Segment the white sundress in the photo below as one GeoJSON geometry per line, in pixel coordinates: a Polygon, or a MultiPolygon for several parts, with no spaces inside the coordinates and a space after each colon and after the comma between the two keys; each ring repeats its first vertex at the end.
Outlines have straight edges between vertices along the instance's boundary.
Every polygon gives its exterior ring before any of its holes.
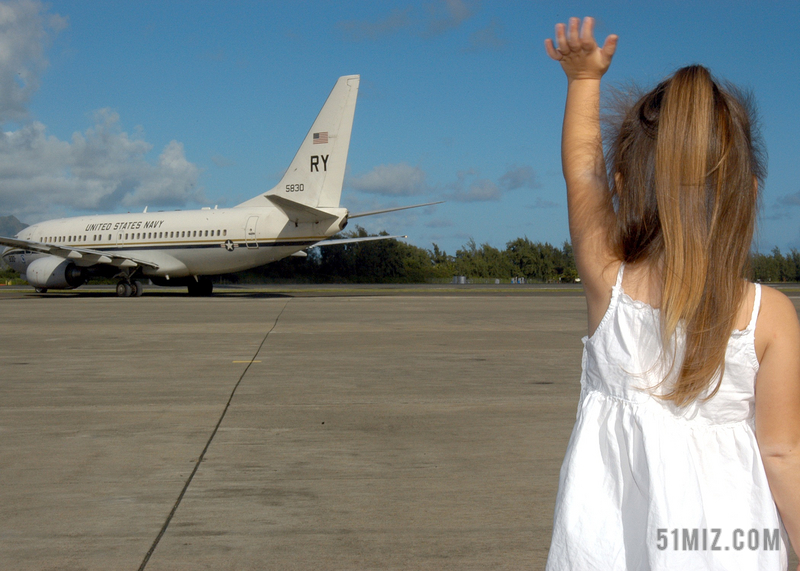
{"type": "MultiPolygon", "coordinates": [[[[786,537],[768,484],[754,430],[755,379],[759,366],[755,353],[754,336],[761,296],[759,284],[748,328],[732,333],[727,348],[722,386],[714,397],[679,409],[670,402],[651,396],[665,388],[646,389],[661,382],[659,311],[623,293],[621,265],[607,311],[593,336],[584,338],[580,399],[576,421],[561,470],[547,570],[639,570],[720,570],[785,570],[787,566],[786,537]]],[[[682,346],[682,337],[678,334],[678,355],[682,346]]]]}

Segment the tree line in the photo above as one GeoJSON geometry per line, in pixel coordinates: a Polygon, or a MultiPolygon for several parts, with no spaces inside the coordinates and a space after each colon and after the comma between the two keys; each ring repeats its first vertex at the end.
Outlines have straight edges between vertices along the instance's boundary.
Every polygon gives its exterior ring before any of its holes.
{"type": "MultiPolygon", "coordinates": [[[[560,248],[546,242],[533,242],[525,236],[506,243],[505,249],[501,250],[486,243],[479,245],[471,239],[451,256],[434,243],[431,249],[422,248],[394,239],[311,248],[305,258],[292,257],[252,270],[219,277],[221,281],[232,283],[248,282],[365,283],[421,283],[452,280],[457,276],[464,276],[470,280],[498,279],[505,282],[522,278],[527,282],[542,283],[571,283],[579,281],[571,244],[567,240],[560,248]]],[[[769,254],[753,253],[751,260],[751,280],[764,282],[800,282],[800,252],[794,249],[784,256],[777,247],[769,254]]],[[[360,226],[353,231],[340,234],[337,238],[368,237],[368,233],[360,226]]]]}
{"type": "MultiPolygon", "coordinates": [[[[486,243],[479,245],[471,239],[451,256],[434,243],[430,250],[392,239],[310,248],[306,257],[293,256],[267,265],[242,272],[214,277],[215,281],[225,283],[423,283],[452,281],[455,276],[463,276],[469,280],[499,280],[506,282],[523,278],[526,282],[543,283],[573,283],[578,277],[571,243],[566,242],[559,248],[548,243],[534,242],[524,236],[508,242],[502,251],[486,243]]],[[[751,261],[751,279],[763,282],[800,282],[800,252],[794,249],[785,255],[775,248],[769,254],[753,253],[751,261]]],[[[370,236],[364,228],[358,227],[352,231],[341,234],[337,238],[357,238],[370,236]]],[[[20,278],[12,269],[0,270],[0,280],[15,280],[20,278]]]]}
{"type": "MultiPolygon", "coordinates": [[[[478,245],[472,239],[452,256],[435,244],[429,250],[393,239],[371,241],[311,248],[306,257],[290,257],[255,269],[219,277],[219,281],[234,283],[251,282],[365,283],[423,283],[435,281],[451,281],[454,276],[464,276],[469,279],[500,279],[506,281],[512,278],[524,278],[528,281],[543,282],[575,281],[577,275],[571,245],[566,243],[559,249],[547,243],[535,243],[526,238],[519,238],[507,244],[503,251],[486,244],[478,245]]],[[[353,231],[341,234],[336,238],[360,238],[370,236],[365,229],[358,227],[353,231]]]]}

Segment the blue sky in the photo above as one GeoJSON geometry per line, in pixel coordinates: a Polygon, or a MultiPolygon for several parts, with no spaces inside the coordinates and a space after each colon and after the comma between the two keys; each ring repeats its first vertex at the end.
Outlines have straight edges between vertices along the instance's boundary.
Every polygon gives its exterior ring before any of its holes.
{"type": "Polygon", "coordinates": [[[410,243],[430,249],[433,242],[452,254],[470,239],[500,248],[518,236],[560,245],[568,237],[564,183],[560,171],[560,128],[566,84],[561,68],[547,57],[542,46],[555,24],[572,16],[594,15],[599,38],[616,32],[621,40],[605,84],[618,86],[630,81],[649,87],[678,67],[696,62],[755,94],[769,156],[769,174],[764,191],[757,246],[760,250],[800,248],[800,42],[798,1],[574,2],[434,0],[410,1],[125,1],[55,0],[45,4],[29,1],[0,4],[0,215],[13,214],[27,223],[72,214],[235,205],[277,184],[338,76],[359,73],[362,80],[341,204],[354,212],[439,200],[445,205],[357,220],[369,230],[408,234],[410,243]]]}

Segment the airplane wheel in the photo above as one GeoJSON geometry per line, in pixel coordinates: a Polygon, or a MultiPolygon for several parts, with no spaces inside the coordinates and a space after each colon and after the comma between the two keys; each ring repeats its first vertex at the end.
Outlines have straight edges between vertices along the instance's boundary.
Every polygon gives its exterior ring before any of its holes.
{"type": "Polygon", "coordinates": [[[132,291],[131,296],[138,297],[142,296],[143,292],[143,286],[141,282],[136,280],[131,283],[131,289],[132,291]]]}
{"type": "Polygon", "coordinates": [[[48,289],[46,288],[36,287],[35,290],[36,293],[47,293],[48,289]]]}
{"type": "Polygon", "coordinates": [[[118,297],[130,297],[133,291],[131,286],[125,282],[119,282],[116,287],[116,292],[118,297]]]}

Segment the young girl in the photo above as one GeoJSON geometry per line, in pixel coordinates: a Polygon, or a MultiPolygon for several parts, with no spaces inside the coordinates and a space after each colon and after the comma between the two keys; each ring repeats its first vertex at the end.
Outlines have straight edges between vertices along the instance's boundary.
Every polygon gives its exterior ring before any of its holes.
{"type": "Polygon", "coordinates": [[[569,80],[562,140],[563,171],[567,187],[570,234],[588,305],[589,336],[585,338],[579,411],[561,471],[548,570],[768,570],[787,569],[786,531],[795,549],[800,548],[800,327],[794,305],[781,292],[744,281],[756,214],[758,187],[765,173],[747,101],[732,87],[718,85],[703,66],[682,68],[628,108],[604,161],[599,114],[600,79],[609,67],[618,39],[610,35],[600,49],[593,36],[593,19],[556,25],[556,43],[546,39],[546,52],[561,65],[569,80]]]}

